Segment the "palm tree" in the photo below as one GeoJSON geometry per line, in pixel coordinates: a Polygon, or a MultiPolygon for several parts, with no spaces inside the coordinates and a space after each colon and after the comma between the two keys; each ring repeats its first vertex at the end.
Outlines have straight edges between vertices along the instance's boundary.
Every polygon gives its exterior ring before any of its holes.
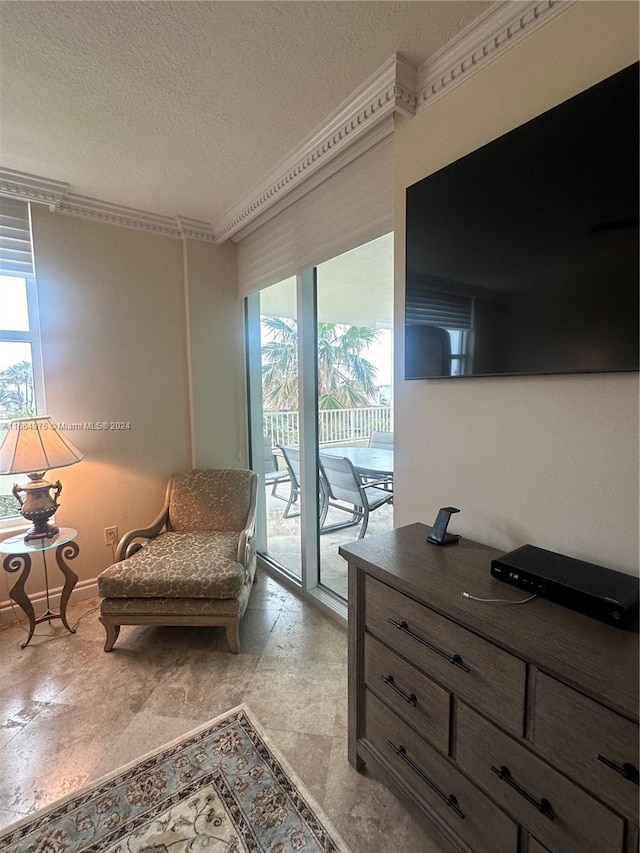
{"type": "MultiPolygon", "coordinates": [[[[377,388],[374,384],[377,368],[361,354],[378,338],[378,331],[367,327],[328,323],[318,323],[318,404],[320,409],[330,409],[364,407],[376,403],[377,388]]],[[[262,346],[263,374],[263,399],[265,407],[273,411],[294,410],[298,408],[297,322],[291,318],[263,317],[262,322],[272,340],[262,346]]]]}
{"type": "Polygon", "coordinates": [[[262,325],[267,329],[272,340],[262,346],[262,364],[263,404],[265,409],[273,411],[298,410],[298,392],[297,321],[274,317],[262,317],[262,325]]]}
{"type": "Polygon", "coordinates": [[[23,360],[8,367],[0,373],[0,405],[7,410],[7,414],[12,417],[33,415],[35,413],[34,404],[33,372],[31,362],[23,360]]]}

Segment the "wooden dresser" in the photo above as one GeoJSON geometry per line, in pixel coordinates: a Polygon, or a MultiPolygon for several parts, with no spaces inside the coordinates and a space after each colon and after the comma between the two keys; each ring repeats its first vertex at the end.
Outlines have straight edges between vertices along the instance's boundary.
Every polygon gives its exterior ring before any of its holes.
{"type": "Polygon", "coordinates": [[[412,799],[453,851],[487,853],[638,853],[638,630],[622,631],[542,599],[516,605],[477,602],[462,596],[463,591],[482,598],[524,599],[527,593],[491,578],[490,561],[501,552],[465,539],[441,548],[425,542],[430,527],[415,524],[340,547],[340,554],[349,562],[349,761],[358,769],[373,760],[397,789],[412,799]]]}

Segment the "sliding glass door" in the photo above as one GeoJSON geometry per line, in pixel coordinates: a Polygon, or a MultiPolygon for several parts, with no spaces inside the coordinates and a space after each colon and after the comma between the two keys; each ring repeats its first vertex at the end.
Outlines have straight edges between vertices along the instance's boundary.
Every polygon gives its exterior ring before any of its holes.
{"type": "Polygon", "coordinates": [[[356,478],[367,483],[392,475],[393,419],[392,396],[392,302],[393,262],[392,235],[387,235],[319,265],[317,271],[318,340],[317,345],[318,377],[318,414],[319,460],[326,478],[347,485],[341,499],[330,493],[320,541],[320,584],[347,599],[347,578],[344,561],[338,553],[338,547],[357,538],[366,524],[366,535],[391,529],[393,516],[391,480],[385,486],[384,496],[373,486],[366,486],[362,498],[367,506],[356,503],[359,486],[356,478]],[[388,436],[390,454],[375,456],[368,451],[373,435],[384,433],[388,436]],[[354,470],[343,460],[345,456],[354,463],[354,470]]]}
{"type": "Polygon", "coordinates": [[[250,391],[251,467],[260,475],[261,483],[258,508],[258,552],[301,581],[301,494],[299,454],[300,424],[296,279],[289,278],[247,298],[247,327],[250,391]]]}
{"type": "Polygon", "coordinates": [[[323,464],[325,453],[340,460],[355,448],[367,449],[374,434],[384,435],[393,447],[392,363],[392,235],[388,235],[251,295],[246,301],[251,451],[251,465],[261,476],[258,527],[258,554],[305,587],[347,599],[346,565],[338,553],[339,544],[357,539],[366,523],[367,534],[392,528],[392,449],[385,456],[385,493],[372,493],[373,510],[363,506],[357,489],[373,479],[356,466],[353,495],[334,492],[323,464]]]}

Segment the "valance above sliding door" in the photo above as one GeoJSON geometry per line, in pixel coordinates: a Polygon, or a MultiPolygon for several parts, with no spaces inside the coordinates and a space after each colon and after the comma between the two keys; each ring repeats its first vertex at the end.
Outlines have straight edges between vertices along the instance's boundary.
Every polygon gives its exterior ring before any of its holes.
{"type": "Polygon", "coordinates": [[[393,230],[393,175],[391,138],[387,137],[318,185],[238,242],[238,276],[240,295],[245,296],[283,280],[308,267],[315,266],[393,230]]]}

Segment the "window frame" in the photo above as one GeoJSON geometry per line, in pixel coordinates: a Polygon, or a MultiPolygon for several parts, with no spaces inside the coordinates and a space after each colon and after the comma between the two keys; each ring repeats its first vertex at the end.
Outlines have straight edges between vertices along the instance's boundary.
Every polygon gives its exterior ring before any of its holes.
{"type": "MultiPolygon", "coordinates": [[[[0,275],[25,281],[27,305],[28,331],[5,329],[0,325],[0,343],[30,343],[35,412],[36,416],[46,412],[42,349],[40,327],[40,317],[35,267],[31,210],[31,205],[27,203],[27,209],[31,249],[32,272],[17,271],[10,268],[4,268],[0,258],[0,275]]],[[[24,526],[17,507],[16,514],[7,516],[0,516],[0,533],[16,528],[20,529],[24,526]]],[[[11,475],[0,475],[6,477],[11,475]]]]}

